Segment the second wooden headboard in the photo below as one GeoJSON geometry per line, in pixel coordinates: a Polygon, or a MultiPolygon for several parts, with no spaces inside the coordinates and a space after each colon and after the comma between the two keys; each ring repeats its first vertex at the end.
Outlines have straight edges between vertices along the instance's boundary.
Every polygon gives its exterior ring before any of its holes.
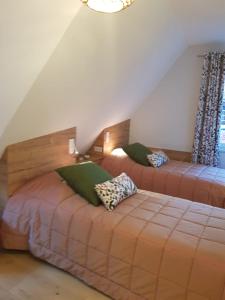
{"type": "Polygon", "coordinates": [[[72,138],[76,139],[76,128],[71,128],[66,130],[65,130],[33,139],[8,146],[0,162],[0,202],[5,202],[9,196],[11,196],[14,192],[28,181],[33,178],[51,171],[63,166],[73,164],[75,160],[74,156],[69,154],[68,147],[68,140],[72,138]]]}
{"type": "Polygon", "coordinates": [[[130,127],[130,119],[127,120],[109,127],[104,129],[97,138],[94,143],[91,147],[88,152],[89,154],[94,155],[104,156],[110,154],[113,149],[122,147],[128,144],[129,143],[130,127]]]}

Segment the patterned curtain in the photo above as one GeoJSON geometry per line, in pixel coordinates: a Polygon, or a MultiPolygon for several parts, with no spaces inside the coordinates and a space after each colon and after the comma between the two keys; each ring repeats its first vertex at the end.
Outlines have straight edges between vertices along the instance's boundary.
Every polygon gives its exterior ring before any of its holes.
{"type": "Polygon", "coordinates": [[[222,103],[225,78],[225,53],[210,52],[210,53],[204,56],[204,60],[200,93],[200,97],[196,119],[196,124],[192,159],[194,163],[198,163],[217,167],[219,159],[219,147],[220,125],[222,110],[222,103]]]}

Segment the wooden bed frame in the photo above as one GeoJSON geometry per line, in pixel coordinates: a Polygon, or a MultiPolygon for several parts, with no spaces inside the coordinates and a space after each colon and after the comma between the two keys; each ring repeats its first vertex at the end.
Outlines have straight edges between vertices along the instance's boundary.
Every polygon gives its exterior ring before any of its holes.
{"type": "MultiPolygon", "coordinates": [[[[125,146],[129,144],[130,130],[130,119],[129,119],[125,121],[104,129],[97,138],[96,140],[90,149],[89,149],[88,153],[92,156],[103,158],[105,155],[109,155],[112,151],[113,149],[118,148],[125,146]],[[107,134],[109,134],[109,139],[107,142],[107,134]],[[95,152],[96,146],[98,151],[96,151],[95,152]],[[101,152],[97,152],[100,150],[101,148],[101,152]]],[[[187,162],[191,162],[191,153],[189,152],[173,150],[153,147],[149,146],[149,147],[152,151],[156,151],[161,150],[165,152],[170,158],[170,159],[175,160],[187,162]]]]}
{"type": "MultiPolygon", "coordinates": [[[[61,131],[8,146],[5,151],[0,161],[0,207],[4,205],[9,197],[20,187],[33,178],[52,171],[60,167],[72,164],[76,162],[76,158],[68,152],[68,140],[72,138],[76,139],[76,127],[61,131]]],[[[104,129],[97,138],[92,146],[87,153],[93,158],[93,157],[101,159],[110,154],[113,149],[123,147],[129,143],[130,129],[130,121],[129,119],[125,121],[104,129]]],[[[153,150],[162,150],[166,152],[171,159],[190,162],[191,160],[191,153],[166,149],[160,149],[152,147],[148,147],[153,150]]]]}
{"type": "Polygon", "coordinates": [[[127,120],[112,126],[104,129],[97,138],[87,153],[91,155],[92,156],[101,156],[103,157],[109,154],[110,154],[113,149],[122,147],[128,144],[129,143],[130,127],[130,119],[127,120]],[[108,134],[108,139],[107,137],[108,134]]]}
{"type": "MultiPolygon", "coordinates": [[[[69,139],[74,138],[76,139],[76,128],[71,128],[62,131],[14,144],[7,147],[0,161],[0,207],[4,206],[10,196],[18,189],[31,179],[54,170],[60,167],[72,164],[76,162],[76,157],[69,154],[68,143],[69,139]]],[[[121,147],[129,143],[130,120],[125,121],[104,129],[98,137],[88,153],[92,156],[97,156],[101,158],[110,153],[114,148],[121,147]],[[110,134],[110,139],[106,140],[106,134],[110,134]],[[97,146],[98,151],[95,151],[97,146]]]]}
{"type": "Polygon", "coordinates": [[[161,150],[165,152],[171,160],[174,160],[186,162],[191,162],[191,156],[192,156],[191,152],[187,152],[174,150],[158,148],[152,147],[148,147],[153,151],[157,151],[161,150]]]}
{"type": "Polygon", "coordinates": [[[76,139],[76,128],[71,128],[66,130],[65,130],[26,141],[11,145],[7,147],[0,161],[0,205],[3,207],[7,200],[14,192],[28,181],[35,177],[52,171],[63,166],[73,164],[75,161],[75,157],[69,154],[68,145],[68,140],[72,138],[76,139]]]}

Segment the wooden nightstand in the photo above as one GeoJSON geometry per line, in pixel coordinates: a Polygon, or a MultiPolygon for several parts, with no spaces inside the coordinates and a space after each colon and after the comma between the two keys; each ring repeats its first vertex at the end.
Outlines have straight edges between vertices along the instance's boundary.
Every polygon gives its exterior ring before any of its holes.
{"type": "Polygon", "coordinates": [[[101,155],[91,155],[79,154],[77,158],[77,163],[87,162],[90,161],[100,165],[104,157],[102,156],[104,155],[99,154],[101,155]]]}

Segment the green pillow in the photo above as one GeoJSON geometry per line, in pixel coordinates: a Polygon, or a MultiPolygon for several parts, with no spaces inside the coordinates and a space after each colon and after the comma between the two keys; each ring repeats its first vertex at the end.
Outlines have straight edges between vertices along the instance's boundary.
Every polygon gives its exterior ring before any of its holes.
{"type": "Polygon", "coordinates": [[[123,149],[127,154],[130,158],[136,162],[145,166],[149,166],[149,162],[147,158],[147,155],[152,154],[151,150],[146,147],[143,145],[139,143],[136,143],[123,147],[123,149]]]}
{"type": "Polygon", "coordinates": [[[96,206],[100,205],[101,201],[98,197],[96,192],[94,188],[96,184],[99,184],[114,178],[111,175],[96,164],[91,162],[87,162],[89,163],[85,163],[69,166],[64,167],[56,170],[59,174],[68,184],[74,191],[78,193],[82,196],[89,202],[96,206]]]}

